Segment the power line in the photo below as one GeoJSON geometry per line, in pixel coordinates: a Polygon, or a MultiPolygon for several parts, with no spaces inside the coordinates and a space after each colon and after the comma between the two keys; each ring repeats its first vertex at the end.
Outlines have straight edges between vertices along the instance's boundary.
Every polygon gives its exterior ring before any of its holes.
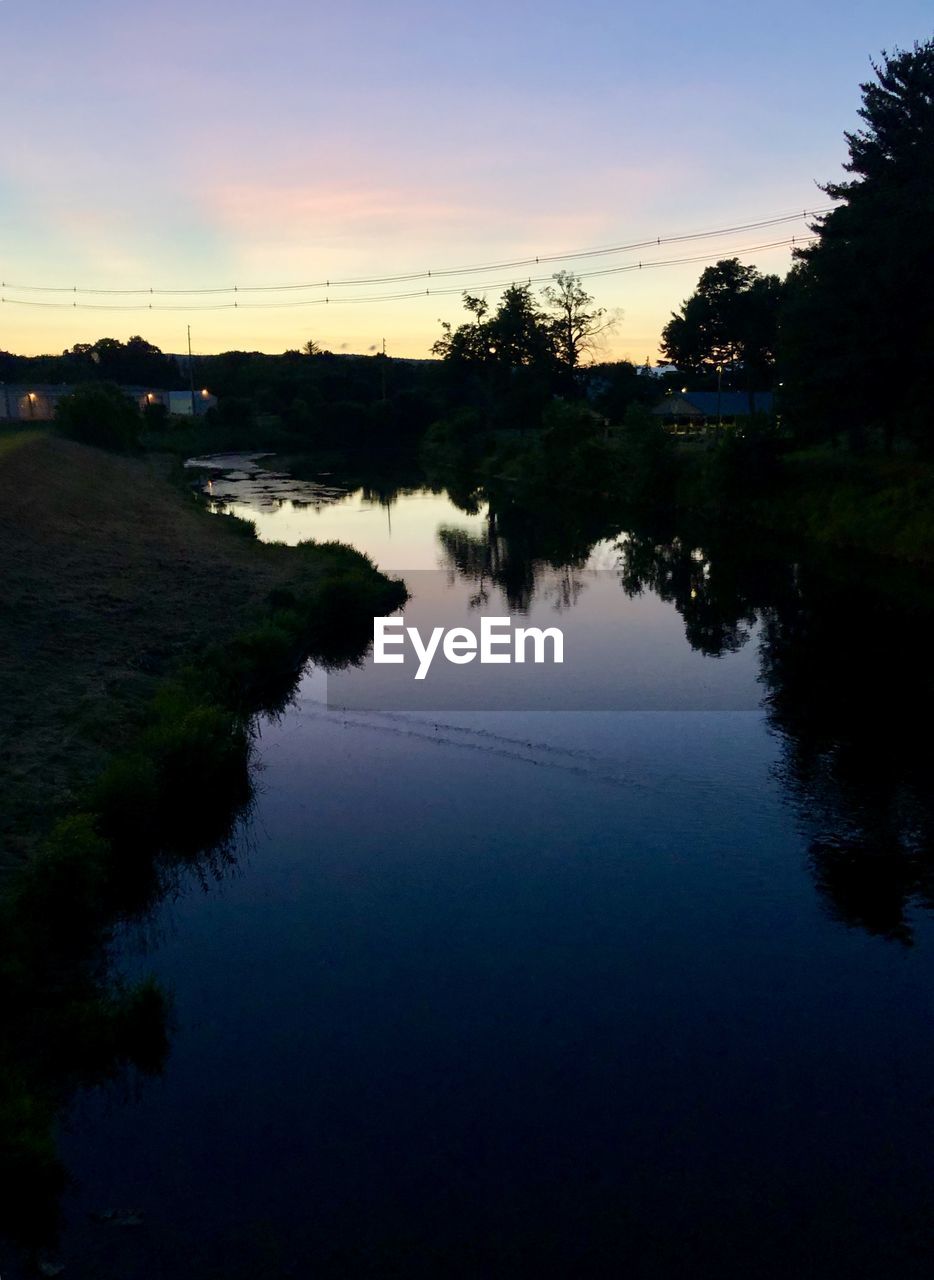
{"type": "MultiPolygon", "coordinates": [[[[227,310],[290,309],[315,306],[369,304],[462,294],[461,287],[446,287],[439,289],[428,288],[398,293],[334,298],[330,296],[287,302],[237,302],[213,303],[190,306],[171,304],[119,304],[72,302],[49,302],[0,296],[0,303],[7,305],[70,310],[77,309],[103,311],[194,312],[227,310]]],[[[818,239],[814,234],[722,251],[714,255],[707,254],[671,259],[640,261],[622,266],[581,273],[578,278],[583,280],[632,272],[718,260],[724,257],[739,257],[766,250],[803,245],[818,239]]],[[[512,279],[482,285],[483,289],[502,289],[516,283],[538,284],[550,282],[554,276],[543,275],[520,281],[512,279]]]]}
{"type": "Polygon", "coordinates": [[[807,210],[717,229],[665,237],[658,236],[637,242],[481,264],[384,276],[362,277],[291,284],[210,287],[185,289],[141,288],[108,289],[95,287],[22,285],[0,280],[0,288],[32,293],[67,293],[100,296],[182,296],[268,293],[409,283],[419,280],[447,278],[553,263],[578,261],[636,251],[646,248],[712,238],[775,226],[818,216],[829,211],[829,206],[807,210]]]}

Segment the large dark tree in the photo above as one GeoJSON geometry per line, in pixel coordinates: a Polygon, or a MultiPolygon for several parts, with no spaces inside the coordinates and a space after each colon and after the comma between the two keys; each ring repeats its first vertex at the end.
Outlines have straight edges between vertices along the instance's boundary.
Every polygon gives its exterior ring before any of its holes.
{"type": "Polygon", "coordinates": [[[477,412],[484,426],[540,426],[542,412],[557,386],[558,360],[551,318],[540,309],[528,284],[512,284],[504,292],[494,312],[483,298],[464,293],[464,305],[474,319],[454,328],[445,322],[442,335],[433,346],[433,353],[443,358],[451,407],[469,407],[477,412]]]}
{"type": "Polygon", "coordinates": [[[930,448],[934,443],[931,421],[930,355],[934,344],[934,39],[884,56],[873,66],[875,79],[862,85],[861,129],[845,135],[848,148],[847,179],[822,188],[840,204],[816,223],[817,243],[802,250],[792,276],[782,335],[787,404],[801,431],[819,437],[846,432],[854,443],[862,443],[872,430],[880,431],[888,447],[899,432],[930,448]]]}
{"type": "Polygon", "coordinates": [[[136,384],[170,388],[182,385],[179,369],[174,359],[137,334],[129,338],[125,343],[113,338],[102,338],[91,344],[77,344],[63,354],[64,372],[68,381],[106,380],[121,384],[136,384]]]}
{"type": "Polygon", "coordinates": [[[704,270],[694,293],[685,302],[680,312],[673,315],[662,334],[662,349],[666,357],[682,371],[701,377],[711,376],[720,367],[731,383],[749,390],[764,389],[770,385],[774,366],[778,315],[782,286],[777,276],[762,276],[754,267],[741,264],[737,258],[720,261],[704,270]]]}
{"type": "Polygon", "coordinates": [[[455,328],[444,322],[442,336],[433,346],[434,353],[449,361],[492,365],[507,368],[527,366],[543,367],[553,365],[556,358],[553,328],[549,319],[536,304],[529,285],[512,284],[506,289],[495,312],[491,314],[485,298],[464,294],[464,305],[475,319],[455,328]]]}

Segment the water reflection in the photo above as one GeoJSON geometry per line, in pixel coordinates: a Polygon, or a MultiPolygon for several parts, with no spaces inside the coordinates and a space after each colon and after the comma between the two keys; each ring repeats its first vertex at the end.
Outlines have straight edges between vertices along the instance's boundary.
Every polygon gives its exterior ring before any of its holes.
{"type": "Polygon", "coordinates": [[[921,584],[895,584],[900,590],[872,590],[854,577],[829,574],[823,567],[800,565],[789,597],[767,608],[761,659],[771,723],[782,733],[785,757],[784,779],[813,832],[811,852],[817,885],[835,914],[846,923],[907,943],[912,939],[910,907],[931,905],[931,874],[934,867],[934,795],[930,784],[934,759],[928,729],[934,704],[929,659],[933,638],[930,614],[911,605],[931,599],[921,584]]]}
{"type": "MultiPolygon", "coordinates": [[[[926,576],[906,569],[855,564],[840,558],[696,527],[683,533],[632,528],[633,513],[618,513],[627,530],[613,541],[621,587],[629,597],[652,593],[676,606],[690,648],[715,659],[738,651],[756,637],[767,718],[783,742],[782,782],[810,834],[810,857],[815,883],[830,912],[842,922],[909,945],[912,941],[911,908],[931,908],[934,891],[934,756],[928,729],[934,708],[930,655],[934,650],[931,583],[926,576]]],[[[574,573],[605,541],[605,510],[584,518],[580,510],[554,503],[548,512],[525,510],[512,497],[500,515],[493,493],[484,538],[444,529],[438,533],[448,563],[471,582],[498,584],[515,610],[527,610],[542,578],[562,559],[567,577],[566,606],[577,599],[574,573]]]]}
{"type": "Polygon", "coordinates": [[[782,735],[783,753],[782,780],[811,834],[810,854],[816,885],[832,913],[843,922],[904,943],[912,942],[911,906],[931,907],[934,823],[930,780],[934,758],[927,729],[934,706],[929,660],[934,643],[929,586],[921,577],[876,566],[874,584],[859,569],[820,557],[793,560],[788,553],[721,539],[693,547],[677,537],[661,541],[641,536],[623,544],[623,585],[627,591],[650,588],[674,603],[685,622],[685,635],[692,647],[717,657],[746,643],[754,623],[759,622],[759,660],[769,724],[782,735]]]}
{"type": "MultiPolygon", "coordinates": [[[[319,508],[327,502],[338,521],[325,536],[342,536],[386,562],[408,546],[404,535],[392,546],[392,511],[405,497],[420,502],[439,494],[466,517],[464,521],[437,520],[436,550],[409,566],[440,564],[470,587],[470,607],[487,607],[500,592],[512,613],[529,613],[537,594],[546,593],[561,608],[573,608],[582,590],[583,567],[616,567],[622,591],[630,598],[652,594],[676,607],[690,649],[714,659],[738,652],[755,638],[767,720],[782,742],[781,782],[809,834],[813,881],[831,913],[844,923],[909,945],[912,940],[911,910],[931,907],[934,888],[934,817],[931,785],[932,750],[927,729],[934,701],[929,654],[934,651],[930,583],[908,570],[872,569],[753,537],[683,522],[677,531],[615,507],[606,496],[580,500],[542,496],[472,475],[426,475],[414,459],[384,459],[376,466],[330,462],[324,475],[321,460],[290,460],[286,487],[254,457],[248,479],[237,478],[243,459],[222,459],[228,468],[222,487],[239,512],[261,512],[272,497],[295,512],[307,501],[319,508]],[[367,546],[367,531],[340,518],[352,501],[388,513],[387,535],[367,546]]],[[[302,536],[321,536],[302,524],[302,536]]]]}
{"type": "MultiPolygon", "coordinates": [[[[652,650],[659,617],[670,645],[654,667],[670,680],[755,665],[763,712],[707,715],[421,717],[376,713],[332,715],[307,696],[266,732],[258,863],[240,881],[230,876],[233,847],[143,884],[131,909],[226,874],[225,892],[179,894],[180,927],[155,957],[188,1006],[164,1085],[121,1118],[90,1108],[72,1146],[87,1208],[107,1209],[100,1187],[144,1189],[153,1228],[118,1246],[149,1261],[91,1257],[86,1212],[72,1231],[68,1275],[305,1274],[309,1257],[334,1274],[446,1273],[469,1235],[478,1274],[493,1274],[508,1249],[515,1273],[549,1274],[552,1225],[560,1245],[556,1273],[688,1275],[708,1249],[711,1275],[775,1253],[770,1274],[852,1274],[862,1244],[911,1249],[889,1211],[911,1218],[930,1187],[924,947],[910,958],[861,934],[912,944],[934,899],[929,743],[931,620],[924,583],[885,571],[877,581],[841,562],[682,520],[676,527],[597,498],[586,504],[474,477],[425,475],[414,461],[272,460],[257,457],[214,460],[212,488],[228,509],[255,519],[264,538],[341,538],[393,569],[442,566],[468,604],[529,612],[540,605],[588,613],[587,575],[598,567],[620,617],[640,615],[652,650]],[[859,934],[819,919],[812,884],[830,915],[859,934]]],[[[112,1036],[103,1074],[86,1071],[74,1022],[42,1016],[22,996],[10,1019],[4,1070],[69,1090],[101,1079],[130,1057],[125,1036],[112,1036]]],[[[7,1217],[54,1211],[61,1185],[42,1188],[13,1168],[7,1217]]],[[[608,607],[601,623],[608,661],[596,673],[605,686],[637,657],[608,607]]],[[[149,1014],[140,1065],[162,1068],[164,1021],[149,1014]]],[[[72,968],[85,1013],[97,995],[72,968]]]]}
{"type": "Polygon", "coordinates": [[[713,658],[737,651],[748,642],[758,619],[747,584],[735,565],[722,557],[712,561],[707,551],[679,537],[658,541],[646,535],[632,534],[619,543],[621,584],[627,595],[633,596],[652,591],[662,599],[674,603],[684,621],[686,638],[693,649],[713,658]]]}
{"type": "Polygon", "coordinates": [[[241,454],[221,454],[189,459],[184,466],[205,477],[203,487],[215,510],[223,511],[230,501],[247,504],[258,511],[275,511],[289,505],[297,509],[316,508],[338,501],[345,496],[345,489],[326,484],[323,479],[306,480],[287,471],[263,465],[270,455],[265,453],[245,453],[241,454]]]}

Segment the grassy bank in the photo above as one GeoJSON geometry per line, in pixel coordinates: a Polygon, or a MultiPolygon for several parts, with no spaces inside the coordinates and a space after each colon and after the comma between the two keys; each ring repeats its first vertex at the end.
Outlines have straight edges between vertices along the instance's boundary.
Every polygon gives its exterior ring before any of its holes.
{"type": "MultiPolygon", "coordinates": [[[[0,721],[5,729],[0,746],[0,866],[20,863],[43,833],[78,801],[82,786],[141,733],[147,708],[160,681],[185,660],[268,622],[275,602],[303,600],[307,626],[325,620],[313,597],[367,562],[345,548],[260,545],[243,522],[207,515],[197,501],[170,480],[171,460],[162,457],[128,458],[104,453],[38,431],[0,437],[0,558],[4,587],[0,610],[0,721]]],[[[290,648],[301,649],[302,637],[295,636],[290,648]]]]}

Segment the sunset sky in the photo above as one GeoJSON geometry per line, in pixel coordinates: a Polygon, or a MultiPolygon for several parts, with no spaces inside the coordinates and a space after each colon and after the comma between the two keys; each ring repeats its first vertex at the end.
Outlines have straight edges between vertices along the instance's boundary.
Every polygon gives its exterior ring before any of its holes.
{"type": "MultiPolygon", "coordinates": [[[[200,311],[233,295],[151,298],[180,310],[159,312],[18,306],[12,300],[148,304],[149,297],[27,292],[22,285],[91,289],[240,287],[423,271],[683,234],[764,219],[825,203],[814,182],[838,176],[871,55],[931,35],[930,0],[670,4],[655,7],[599,0],[473,0],[471,4],[213,0],[0,0],[0,41],[5,52],[0,167],[0,348],[26,353],[59,351],[75,342],[140,333],[167,351],[182,351],[189,322],[197,352],[242,348],[279,351],[313,338],[333,350],[367,351],[385,339],[391,355],[426,356],[442,320],[462,317],[457,295],[350,304],[200,311]]],[[[605,355],[639,359],[656,354],[660,327],[697,281],[703,262],[588,281],[599,303],[620,313],[605,355]]],[[[805,231],[803,222],[566,266],[583,271],[639,260],[733,251],[805,231]]],[[[790,255],[783,249],[740,255],[767,270],[785,271],[790,255]]],[[[443,281],[478,291],[511,275],[495,272],[443,281]]],[[[322,296],[314,292],[248,296],[252,302],[293,302],[322,296]]],[[[331,289],[331,297],[397,292],[401,286],[331,289]]]]}

